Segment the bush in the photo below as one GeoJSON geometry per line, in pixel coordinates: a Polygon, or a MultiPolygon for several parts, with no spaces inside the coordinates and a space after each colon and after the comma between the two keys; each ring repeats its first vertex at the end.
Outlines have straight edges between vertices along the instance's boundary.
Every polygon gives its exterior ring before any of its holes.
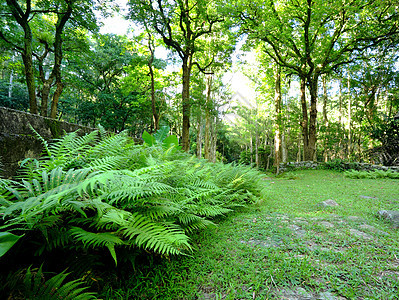
{"type": "Polygon", "coordinates": [[[367,171],[363,171],[349,170],[351,171],[347,171],[344,173],[345,177],[351,178],[354,179],[371,179],[384,178],[395,179],[399,179],[399,173],[391,171],[391,170],[386,171],[380,170],[370,171],[372,172],[367,171]]]}
{"type": "Polygon", "coordinates": [[[250,167],[219,163],[213,164],[182,153],[178,148],[176,137],[165,134],[166,128],[154,135],[143,134],[145,145],[137,145],[124,133],[117,135],[107,135],[102,129],[79,138],[76,133],[69,134],[50,145],[42,139],[46,154],[41,160],[29,159],[24,161],[17,181],[0,180],[0,231],[20,237],[17,243],[24,247],[11,248],[8,254],[22,255],[27,252],[35,254],[43,259],[53,252],[64,255],[63,261],[68,261],[68,255],[74,258],[84,256],[87,262],[106,252],[116,265],[120,260],[134,262],[135,253],[141,249],[153,254],[165,256],[190,253],[192,249],[189,236],[193,232],[213,224],[212,220],[231,211],[235,208],[261,200],[263,193],[263,175],[250,167]]]}

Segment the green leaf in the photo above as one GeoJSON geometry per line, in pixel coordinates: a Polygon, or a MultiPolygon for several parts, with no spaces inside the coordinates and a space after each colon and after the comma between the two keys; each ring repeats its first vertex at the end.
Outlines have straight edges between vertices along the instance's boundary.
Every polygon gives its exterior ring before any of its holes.
{"type": "Polygon", "coordinates": [[[170,128],[167,126],[162,126],[154,135],[155,140],[160,143],[161,143],[167,138],[170,128]]]}
{"type": "Polygon", "coordinates": [[[164,148],[167,149],[171,148],[173,146],[177,148],[179,147],[178,139],[176,135],[171,135],[164,139],[163,144],[164,148]]]}
{"type": "Polygon", "coordinates": [[[115,262],[115,266],[117,266],[117,259],[114,245],[112,244],[108,244],[110,245],[107,245],[108,250],[109,248],[110,253],[113,258],[115,262]]]}
{"type": "Polygon", "coordinates": [[[153,146],[155,143],[156,142],[155,138],[146,131],[144,131],[142,137],[145,143],[149,146],[153,146]]]}
{"type": "Polygon", "coordinates": [[[8,251],[21,237],[8,232],[0,232],[0,257],[2,257],[5,253],[9,252],[8,251]]]}

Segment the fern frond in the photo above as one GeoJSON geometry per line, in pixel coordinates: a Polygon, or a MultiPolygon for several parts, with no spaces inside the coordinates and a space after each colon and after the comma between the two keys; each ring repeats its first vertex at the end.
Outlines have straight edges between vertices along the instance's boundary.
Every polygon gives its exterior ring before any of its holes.
{"type": "Polygon", "coordinates": [[[85,248],[90,248],[105,247],[118,245],[122,245],[124,244],[123,240],[116,235],[116,233],[108,232],[90,232],[78,227],[72,227],[68,232],[74,237],[75,241],[81,242],[85,248]]]}
{"type": "Polygon", "coordinates": [[[20,292],[24,295],[26,299],[59,300],[57,299],[76,300],[83,300],[96,299],[95,294],[87,292],[85,291],[89,288],[82,286],[81,280],[76,280],[65,282],[66,278],[69,274],[64,271],[54,276],[47,280],[44,280],[45,276],[41,267],[37,270],[32,270],[30,266],[27,270],[23,280],[23,288],[20,292]]]}

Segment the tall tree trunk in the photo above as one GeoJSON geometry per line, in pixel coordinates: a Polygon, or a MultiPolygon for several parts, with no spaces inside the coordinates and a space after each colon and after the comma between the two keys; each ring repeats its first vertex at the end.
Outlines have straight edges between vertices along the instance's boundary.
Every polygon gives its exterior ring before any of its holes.
{"type": "Polygon", "coordinates": [[[287,161],[287,156],[288,156],[286,144],[287,144],[286,137],[287,136],[283,133],[282,132],[281,139],[281,152],[282,156],[281,156],[283,164],[284,163],[288,162],[287,161]]]}
{"type": "Polygon", "coordinates": [[[216,116],[212,118],[211,135],[211,160],[212,162],[216,162],[216,158],[217,142],[217,118],[216,116]]]}
{"type": "MultiPolygon", "coordinates": [[[[9,101],[11,102],[13,86],[13,79],[14,71],[15,70],[11,69],[9,80],[8,95],[9,101]]],[[[13,53],[12,59],[13,63],[15,60],[15,56],[13,53]]]]}
{"type": "Polygon", "coordinates": [[[318,74],[314,74],[312,78],[309,81],[309,89],[311,101],[310,109],[309,128],[309,134],[308,145],[307,150],[305,156],[305,160],[317,160],[316,152],[317,132],[317,108],[318,86],[318,74]]]}
{"type": "Polygon", "coordinates": [[[352,122],[352,101],[350,91],[350,75],[348,71],[347,85],[348,91],[348,160],[351,156],[352,150],[352,132],[351,128],[352,122]]]}
{"type": "Polygon", "coordinates": [[[339,138],[338,136],[339,141],[338,145],[339,149],[339,156],[342,160],[344,158],[344,154],[342,148],[343,150],[342,144],[342,140],[343,136],[341,133],[342,130],[343,132],[344,127],[342,123],[342,114],[343,116],[342,109],[342,81],[340,78],[339,83],[339,99],[338,97],[339,103],[339,128],[340,130],[338,134],[339,134],[339,138]]]}
{"type": "Polygon", "coordinates": [[[279,172],[279,167],[282,157],[281,148],[282,142],[281,144],[282,136],[281,138],[282,122],[282,114],[281,110],[282,106],[281,83],[281,67],[278,65],[276,65],[275,70],[275,93],[274,97],[275,111],[275,131],[274,142],[275,150],[274,148],[275,156],[274,165],[277,169],[276,170],[277,175],[279,172]]]}
{"type": "Polygon", "coordinates": [[[182,90],[182,112],[183,116],[182,131],[182,147],[183,151],[188,152],[190,147],[189,133],[190,123],[190,113],[191,109],[190,96],[190,80],[192,64],[192,55],[186,55],[183,60],[183,64],[182,67],[183,71],[182,90]]]}
{"type": "Polygon", "coordinates": [[[202,157],[202,123],[202,119],[200,115],[198,118],[197,139],[197,157],[200,158],[202,157]]]}
{"type": "MultiPolygon", "coordinates": [[[[326,129],[325,132],[327,133],[329,125],[328,123],[327,110],[327,103],[328,99],[327,90],[326,75],[325,73],[322,77],[323,93],[323,108],[322,112],[323,116],[323,122],[326,129]]],[[[326,136],[324,139],[324,151],[323,155],[324,157],[324,161],[327,162],[328,158],[328,142],[326,136]]]]}
{"type": "Polygon", "coordinates": [[[54,93],[51,105],[50,118],[56,118],[59,99],[65,85],[62,83],[61,66],[63,57],[62,48],[62,42],[63,44],[62,36],[63,30],[66,23],[70,18],[72,14],[72,5],[71,1],[66,1],[68,4],[67,10],[62,14],[61,18],[58,16],[56,27],[54,47],[54,63],[53,70],[55,77],[56,86],[56,90],[54,93]]]}
{"type": "Polygon", "coordinates": [[[35,114],[39,113],[38,112],[36,98],[36,91],[34,73],[33,65],[32,48],[32,35],[31,30],[27,22],[24,28],[25,33],[24,40],[24,52],[22,53],[22,57],[24,65],[25,70],[26,82],[28,90],[29,99],[30,113],[35,114]]]}
{"type": "Polygon", "coordinates": [[[154,53],[152,36],[149,32],[148,35],[148,47],[151,54],[150,53],[150,58],[148,62],[148,65],[150,76],[151,102],[151,106],[152,110],[154,127],[154,131],[157,131],[159,128],[159,120],[160,118],[158,113],[157,112],[156,108],[155,89],[155,81],[153,69],[154,53]]]}
{"type": "Polygon", "coordinates": [[[29,99],[30,113],[34,114],[38,114],[36,99],[36,93],[34,73],[33,62],[32,38],[32,34],[31,29],[29,25],[29,21],[31,12],[31,1],[26,1],[26,7],[24,12],[19,4],[17,0],[6,0],[8,7],[9,7],[14,18],[17,22],[22,28],[24,32],[24,46],[22,50],[22,57],[24,65],[25,74],[28,91],[29,99]]]}
{"type": "Polygon", "coordinates": [[[306,78],[301,76],[300,81],[300,96],[301,100],[302,116],[302,120],[301,124],[303,141],[304,160],[307,160],[309,157],[309,142],[308,121],[308,112],[306,98],[306,78]],[[306,156],[305,154],[306,151],[306,156]]]}
{"type": "Polygon", "coordinates": [[[212,83],[212,75],[207,75],[206,82],[206,95],[205,116],[205,124],[204,145],[204,158],[206,159],[210,159],[211,153],[211,116],[211,111],[213,106],[212,103],[211,93],[212,83]]]}
{"type": "Polygon", "coordinates": [[[325,73],[322,77],[323,93],[323,112],[322,110],[323,117],[323,121],[325,126],[328,126],[327,108],[328,97],[327,90],[326,75],[325,73]]]}

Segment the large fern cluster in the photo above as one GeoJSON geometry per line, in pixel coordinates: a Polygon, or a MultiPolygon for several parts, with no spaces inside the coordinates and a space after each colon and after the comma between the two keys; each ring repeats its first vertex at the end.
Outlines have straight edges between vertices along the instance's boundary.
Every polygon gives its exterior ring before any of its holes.
{"type": "Polygon", "coordinates": [[[163,255],[184,254],[191,250],[189,235],[192,231],[203,228],[211,224],[214,217],[229,212],[235,207],[254,202],[262,197],[262,175],[248,167],[218,164],[214,164],[188,156],[179,151],[176,137],[166,137],[167,129],[163,128],[156,136],[143,135],[146,144],[137,146],[125,133],[115,135],[107,135],[102,129],[80,138],[76,133],[68,134],[50,145],[42,139],[46,154],[39,160],[30,159],[23,162],[20,176],[16,181],[0,180],[0,231],[20,235],[25,234],[18,243],[34,240],[35,250],[38,255],[57,249],[80,251],[92,251],[98,249],[107,249],[116,263],[118,251],[140,248],[163,255]]]}

